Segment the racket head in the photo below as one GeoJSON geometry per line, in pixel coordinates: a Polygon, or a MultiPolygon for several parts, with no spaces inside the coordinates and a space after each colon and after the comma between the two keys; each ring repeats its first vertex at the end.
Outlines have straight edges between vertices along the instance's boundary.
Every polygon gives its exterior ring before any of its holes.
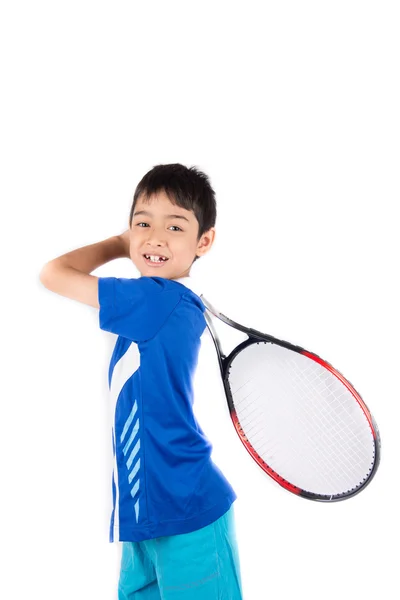
{"type": "Polygon", "coordinates": [[[379,465],[381,441],[377,425],[364,401],[351,383],[329,363],[317,355],[297,346],[234,322],[207,303],[210,312],[229,325],[247,334],[248,339],[236,346],[228,356],[224,357],[218,336],[209,316],[207,322],[218,353],[222,378],[231,417],[239,438],[252,457],[264,471],[285,489],[306,499],[329,502],[350,498],[366,488],[374,476],[379,465]]]}
{"type": "Polygon", "coordinates": [[[310,352],[293,350],[281,345],[250,338],[235,348],[225,360],[223,381],[232,421],[243,444],[262,469],[285,489],[307,499],[329,502],[350,498],[361,491],[369,484],[376,472],[380,461],[380,437],[376,423],[361,397],[348,380],[328,363],[310,352]],[[263,347],[267,350],[262,359],[254,349],[263,347]],[[312,380],[311,388],[305,385],[312,380]]]}

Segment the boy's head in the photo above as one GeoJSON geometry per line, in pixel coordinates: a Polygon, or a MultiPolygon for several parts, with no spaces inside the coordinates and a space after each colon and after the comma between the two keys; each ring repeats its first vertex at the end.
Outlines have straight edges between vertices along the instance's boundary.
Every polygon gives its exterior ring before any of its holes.
{"type": "Polygon", "coordinates": [[[130,257],[142,276],[156,276],[172,279],[188,276],[193,262],[209,251],[213,243],[215,235],[216,207],[215,194],[206,175],[194,167],[188,168],[178,163],[157,165],[145,175],[136,187],[129,218],[130,238],[130,257]],[[162,256],[168,260],[157,262],[153,262],[145,256],[162,256]]]}

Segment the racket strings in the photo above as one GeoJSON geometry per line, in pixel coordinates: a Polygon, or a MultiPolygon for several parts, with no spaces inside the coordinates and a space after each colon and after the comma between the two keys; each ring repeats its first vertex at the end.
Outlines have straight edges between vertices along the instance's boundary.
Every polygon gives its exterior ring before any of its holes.
{"type": "MultiPolygon", "coordinates": [[[[352,448],[353,459],[350,463],[349,452],[340,452],[339,457],[351,469],[358,472],[357,467],[364,464],[365,457],[370,455],[366,447],[358,443],[354,444],[354,441],[361,442],[365,431],[365,422],[355,420],[354,411],[350,411],[350,407],[357,407],[353,401],[347,403],[349,391],[340,381],[339,392],[332,374],[325,369],[320,369],[318,363],[313,362],[317,367],[318,372],[313,373],[310,378],[305,370],[303,378],[296,362],[292,360],[292,365],[294,374],[293,383],[300,386],[306,377],[309,385],[304,388],[304,392],[300,399],[299,408],[307,421],[303,420],[303,426],[310,428],[310,411],[305,409],[307,398],[318,399],[313,404],[313,420],[312,425],[314,436],[317,429],[323,439],[324,446],[328,453],[330,445],[333,449],[339,445],[344,450],[352,448]],[[329,392],[326,397],[327,402],[320,404],[320,395],[325,391],[329,392]],[[310,390],[315,390],[315,394],[308,394],[310,390]],[[359,462],[353,461],[358,456],[359,462]],[[320,408],[325,409],[320,412],[320,408]]],[[[311,373],[314,369],[307,369],[311,373]]],[[[357,417],[360,414],[358,410],[357,417]]],[[[333,451],[330,456],[334,455],[333,451]]]]}
{"type": "MultiPolygon", "coordinates": [[[[308,379],[308,387],[304,387],[303,394],[298,398],[299,406],[298,418],[300,419],[304,416],[302,422],[303,426],[310,427],[310,415],[312,414],[312,425],[314,436],[318,429],[321,437],[325,437],[324,442],[326,448],[339,442],[344,449],[347,443],[350,448],[350,440],[355,437],[360,440],[359,433],[365,430],[359,431],[360,422],[358,423],[349,409],[349,405],[346,401],[348,390],[342,385],[342,391],[334,394],[332,382],[329,382],[328,371],[320,373],[312,379],[308,379]],[[317,403],[313,403],[313,413],[310,412],[309,405],[306,409],[306,401],[311,398],[312,400],[317,399],[317,403]],[[320,394],[327,390],[329,394],[326,398],[327,402],[320,404],[320,394]],[[310,389],[315,391],[315,398],[308,393],[310,389]],[[326,387],[318,386],[318,382],[323,383],[326,387]],[[340,414],[340,420],[337,418],[340,414]]],[[[296,364],[293,362],[294,379],[293,383],[301,388],[303,381],[301,374],[298,369],[296,364]]],[[[362,461],[365,455],[365,447],[363,455],[361,452],[362,445],[359,446],[355,445],[354,450],[355,454],[359,454],[360,461],[362,461]]],[[[348,460],[347,454],[341,454],[343,460],[348,460]]],[[[305,371],[304,376],[308,376],[305,371]]]]}
{"type": "MultiPolygon", "coordinates": [[[[298,447],[296,438],[292,435],[288,435],[288,440],[296,450],[299,459],[307,461],[317,469],[320,477],[324,479],[325,483],[335,484],[335,477],[343,475],[344,470],[353,470],[353,476],[359,472],[359,468],[363,461],[363,456],[359,456],[359,460],[354,460],[356,455],[352,455],[352,462],[350,462],[345,446],[351,451],[348,435],[352,433],[346,422],[342,428],[332,426],[328,432],[326,427],[327,423],[326,418],[332,410],[327,411],[327,414],[315,412],[312,423],[309,418],[309,413],[303,397],[301,401],[297,415],[299,425],[303,427],[303,434],[302,447],[298,447]],[[340,454],[334,450],[338,446],[342,447],[340,454]],[[320,451],[321,446],[324,451],[320,451]],[[345,432],[346,427],[349,431],[345,432]]],[[[266,443],[260,446],[260,453],[264,453],[266,443]]],[[[253,442],[258,445],[258,438],[254,437],[253,442]]],[[[286,461],[292,460],[292,456],[288,455],[286,461]]],[[[261,430],[258,437],[262,439],[261,430]]],[[[332,419],[329,424],[332,425],[332,419]]]]}
{"type": "Polygon", "coordinates": [[[363,411],[348,388],[332,373],[311,358],[274,344],[259,343],[248,346],[236,355],[230,366],[228,380],[234,406],[241,426],[248,440],[260,457],[276,472],[292,484],[309,491],[326,495],[340,494],[357,487],[368,475],[372,468],[374,457],[374,444],[371,429],[363,411]]]}

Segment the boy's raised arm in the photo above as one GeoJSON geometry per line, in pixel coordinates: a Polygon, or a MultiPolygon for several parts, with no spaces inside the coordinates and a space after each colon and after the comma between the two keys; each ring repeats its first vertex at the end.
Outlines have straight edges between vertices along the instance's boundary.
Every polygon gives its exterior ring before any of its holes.
{"type": "Polygon", "coordinates": [[[45,264],[40,273],[40,282],[48,289],[56,293],[99,309],[98,294],[98,277],[89,274],[103,264],[117,258],[129,257],[129,243],[125,234],[110,237],[100,242],[82,247],[54,259],[45,264]]]}

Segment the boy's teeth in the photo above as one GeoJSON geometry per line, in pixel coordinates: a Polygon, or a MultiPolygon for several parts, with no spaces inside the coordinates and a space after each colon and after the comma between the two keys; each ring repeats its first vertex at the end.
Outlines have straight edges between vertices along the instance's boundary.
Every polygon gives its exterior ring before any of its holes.
{"type": "Polygon", "coordinates": [[[150,259],[153,262],[162,262],[166,260],[162,258],[157,256],[150,255],[146,255],[146,258],[150,259]]]}

